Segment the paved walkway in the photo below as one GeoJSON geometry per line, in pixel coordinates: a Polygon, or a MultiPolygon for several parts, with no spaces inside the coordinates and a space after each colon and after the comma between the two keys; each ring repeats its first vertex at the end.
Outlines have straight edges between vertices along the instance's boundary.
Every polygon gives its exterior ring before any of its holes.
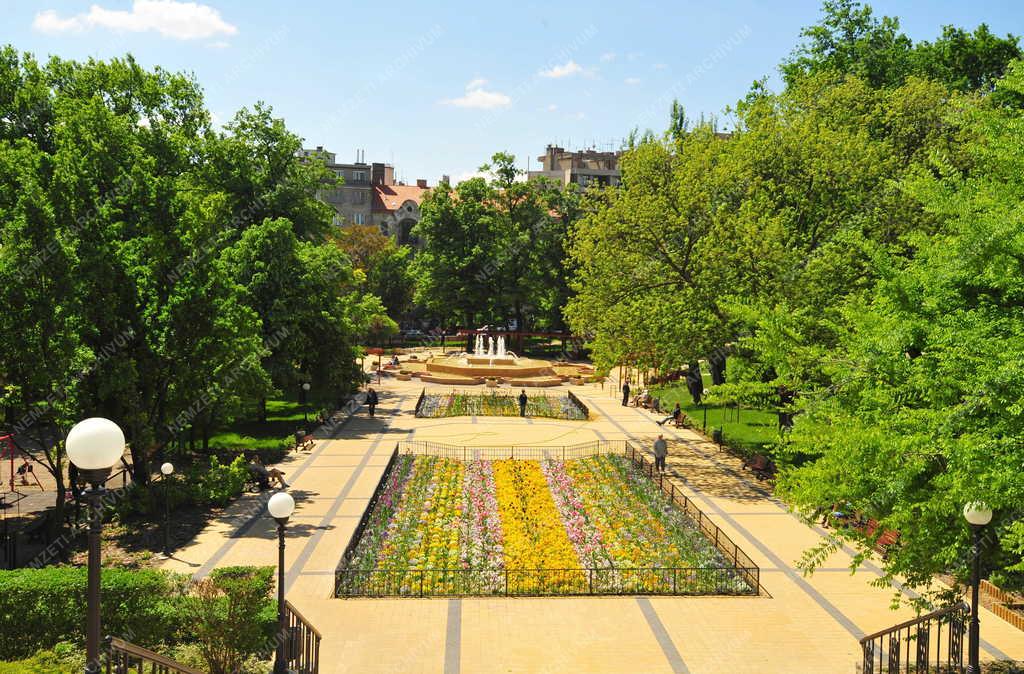
{"type": "MultiPolygon", "coordinates": [[[[621,405],[598,386],[572,387],[590,407],[594,420],[583,422],[506,418],[415,419],[413,410],[422,385],[385,380],[377,419],[367,419],[365,410],[318,441],[313,451],[291,455],[282,465],[298,505],[287,534],[287,590],[289,599],[324,633],[321,672],[467,673],[510,672],[679,673],[852,673],[860,656],[858,638],[913,616],[909,610],[891,611],[889,605],[896,589],[871,587],[881,570],[871,564],[850,575],[851,549],[837,551],[814,576],[805,577],[794,567],[802,552],[819,541],[825,532],[802,523],[744,473],[739,462],[691,432],[657,427],[648,413],[621,405]],[[771,597],[601,597],[565,598],[340,600],[331,598],[334,569],[398,440],[438,440],[455,445],[561,444],[630,438],[648,446],[659,431],[672,441],[668,465],[674,480],[761,568],[762,583],[771,597]]],[[[259,496],[245,496],[165,564],[167,568],[202,576],[216,566],[236,564],[276,564],[275,531],[259,496]]],[[[983,612],[984,657],[1024,657],[1024,634],[987,611],[983,612]]]]}

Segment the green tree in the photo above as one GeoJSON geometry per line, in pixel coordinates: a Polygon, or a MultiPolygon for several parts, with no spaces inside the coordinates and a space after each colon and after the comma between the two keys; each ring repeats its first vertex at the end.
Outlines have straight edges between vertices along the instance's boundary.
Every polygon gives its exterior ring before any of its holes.
{"type": "Polygon", "coordinates": [[[828,71],[859,76],[875,87],[894,87],[902,85],[908,76],[915,75],[935,79],[950,88],[965,91],[989,89],[1002,74],[1010,61],[1021,56],[1017,36],[996,37],[983,23],[973,33],[951,26],[945,26],[941,36],[933,43],[925,41],[916,43],[900,31],[899,18],[876,17],[870,7],[854,0],[824,0],[820,22],[803,30],[804,43],[797,47],[780,68],[786,83],[791,86],[804,76],[828,71]]]}
{"type": "MultiPolygon", "coordinates": [[[[839,346],[827,359],[828,384],[805,399],[792,438],[794,446],[818,459],[782,475],[779,492],[807,513],[840,502],[900,532],[900,542],[885,559],[887,573],[900,575],[913,585],[926,585],[934,573],[951,571],[964,579],[970,568],[968,531],[959,512],[965,503],[979,499],[991,505],[996,513],[983,563],[1008,586],[1024,586],[1021,509],[1024,498],[1020,448],[1024,432],[1021,392],[1024,388],[1024,322],[1019,312],[1024,274],[1024,222],[1019,205],[1024,197],[1024,162],[1019,151],[1024,138],[1024,118],[1020,110],[987,104],[962,113],[977,139],[967,147],[972,162],[966,171],[941,153],[934,154],[930,169],[904,180],[904,189],[942,223],[931,236],[919,236],[913,258],[882,254],[874,259],[880,281],[866,296],[852,298],[841,307],[844,328],[839,346]]],[[[1024,65],[1017,61],[998,87],[1017,94],[1024,93],[1024,65]]],[[[867,547],[872,542],[851,530],[836,532],[867,547]]],[[[829,543],[807,555],[812,567],[830,548],[829,543]]]]}

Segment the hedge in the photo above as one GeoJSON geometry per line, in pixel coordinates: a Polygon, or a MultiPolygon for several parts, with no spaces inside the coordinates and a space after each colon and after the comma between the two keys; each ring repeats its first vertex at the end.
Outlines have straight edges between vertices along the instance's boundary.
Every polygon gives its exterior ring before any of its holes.
{"type": "MultiPolygon", "coordinates": [[[[87,569],[82,567],[50,567],[39,569],[22,569],[11,571],[0,571],[0,651],[5,659],[24,658],[63,641],[84,643],[86,607],[87,569]]],[[[151,647],[180,633],[181,627],[177,602],[179,578],[168,573],[154,570],[139,570],[103,569],[101,586],[103,633],[120,636],[142,646],[151,647]]]]}
{"type": "MultiPolygon", "coordinates": [[[[28,658],[42,650],[51,649],[62,642],[85,644],[87,568],[65,566],[0,571],[0,661],[28,658]]],[[[133,570],[104,568],[101,577],[102,635],[115,635],[141,646],[156,650],[162,645],[171,645],[193,641],[197,637],[188,617],[187,576],[159,570],[133,570]]],[[[261,609],[250,617],[252,638],[236,645],[246,652],[256,653],[274,634],[276,627],[276,607],[272,567],[225,567],[213,571],[210,577],[231,594],[233,586],[239,595],[249,592],[266,598],[261,609]]],[[[225,597],[218,600],[227,604],[230,600],[225,597]]]]}

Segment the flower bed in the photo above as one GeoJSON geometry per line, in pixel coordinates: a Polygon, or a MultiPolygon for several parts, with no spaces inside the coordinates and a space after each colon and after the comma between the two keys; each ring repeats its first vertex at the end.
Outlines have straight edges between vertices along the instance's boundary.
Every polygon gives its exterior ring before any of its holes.
{"type": "MultiPolygon", "coordinates": [[[[432,418],[461,416],[501,416],[514,417],[519,415],[518,393],[506,391],[493,391],[486,393],[465,393],[459,392],[437,393],[424,393],[415,413],[417,417],[432,418]]],[[[526,410],[527,416],[571,420],[587,420],[588,413],[572,395],[529,395],[526,410]]]]}
{"type": "Polygon", "coordinates": [[[481,460],[463,461],[439,457],[400,455],[379,491],[379,497],[355,546],[338,571],[338,596],[401,596],[601,594],[747,594],[755,592],[691,520],[624,456],[606,455],[565,461],[481,460]]]}

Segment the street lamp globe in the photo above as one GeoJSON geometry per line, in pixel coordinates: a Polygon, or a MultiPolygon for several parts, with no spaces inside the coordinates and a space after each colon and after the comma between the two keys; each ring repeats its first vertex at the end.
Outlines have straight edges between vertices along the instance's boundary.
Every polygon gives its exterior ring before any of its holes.
{"type": "Polygon", "coordinates": [[[302,385],[303,390],[308,392],[310,390],[311,386],[309,382],[304,382],[302,385]]]}
{"type": "Polygon", "coordinates": [[[992,520],[993,512],[984,502],[970,502],[965,505],[963,509],[963,514],[968,523],[974,526],[985,526],[992,520]]]}
{"type": "Polygon", "coordinates": [[[160,472],[165,476],[169,476],[174,472],[174,468],[173,464],[169,462],[166,462],[161,465],[160,472]]]}
{"type": "Polygon", "coordinates": [[[270,515],[276,519],[281,520],[286,520],[294,513],[295,503],[293,497],[286,492],[282,491],[274,494],[269,500],[267,505],[270,515]]]}
{"type": "Polygon", "coordinates": [[[124,434],[118,425],[105,418],[94,417],[85,419],[71,428],[66,439],[66,448],[69,459],[82,471],[109,470],[123,455],[125,444],[124,434]]]}

